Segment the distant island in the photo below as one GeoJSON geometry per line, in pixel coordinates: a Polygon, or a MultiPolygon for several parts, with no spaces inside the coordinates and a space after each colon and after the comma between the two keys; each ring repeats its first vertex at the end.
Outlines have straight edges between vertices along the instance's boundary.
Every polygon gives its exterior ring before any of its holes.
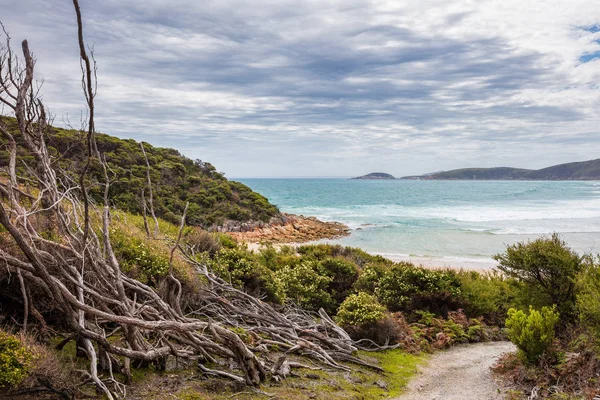
{"type": "Polygon", "coordinates": [[[600,180],[600,159],[597,159],[588,161],[560,164],[537,170],[506,167],[486,168],[465,168],[414,176],[406,176],[398,179],[433,180],[600,180]]]}
{"type": "Polygon", "coordinates": [[[395,177],[389,174],[380,172],[376,172],[372,173],[369,173],[369,174],[357,177],[351,178],[349,179],[360,180],[392,180],[396,179],[395,177]]]}

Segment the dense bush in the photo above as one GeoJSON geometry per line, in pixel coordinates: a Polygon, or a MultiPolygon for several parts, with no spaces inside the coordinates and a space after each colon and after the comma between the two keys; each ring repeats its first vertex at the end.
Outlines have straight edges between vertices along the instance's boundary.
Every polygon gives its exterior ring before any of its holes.
{"type": "Polygon", "coordinates": [[[518,294],[521,290],[522,284],[514,278],[509,278],[499,273],[491,272],[486,274],[473,271],[462,271],[457,273],[460,284],[461,291],[460,298],[461,306],[467,315],[479,317],[483,317],[487,323],[498,325],[503,325],[508,309],[513,307],[518,308],[521,306],[521,300],[518,294]]]}
{"type": "MultiPolygon", "coordinates": [[[[267,199],[241,183],[228,180],[209,163],[198,160],[191,160],[173,149],[156,147],[144,143],[150,166],[150,173],[153,186],[155,210],[158,216],[177,225],[186,203],[190,202],[187,217],[187,224],[207,227],[221,224],[228,220],[240,221],[257,220],[266,222],[279,213],[277,207],[269,203],[267,199]]],[[[139,143],[131,139],[125,140],[103,134],[96,134],[98,150],[105,155],[111,172],[115,175],[110,190],[110,198],[115,207],[138,214],[142,212],[141,192],[146,187],[146,165],[139,143]]],[[[80,131],[51,128],[47,140],[48,150],[62,169],[76,173],[81,170],[85,162],[85,137],[80,131]]],[[[23,140],[17,132],[15,118],[3,117],[3,121],[9,126],[17,142],[19,159],[29,162],[31,157],[24,149],[23,140]]],[[[94,185],[94,180],[102,180],[102,169],[98,163],[92,163],[91,168],[91,180],[89,184],[91,195],[100,201],[103,188],[99,185],[94,185]]],[[[5,137],[0,134],[0,167],[5,167],[8,162],[5,137]]],[[[27,175],[27,171],[24,163],[18,165],[20,174],[27,175]]]]}
{"type": "Polygon", "coordinates": [[[566,244],[556,233],[549,238],[541,238],[525,243],[518,243],[507,247],[505,253],[493,256],[499,263],[498,268],[506,274],[523,282],[527,285],[527,296],[530,303],[537,307],[556,305],[563,321],[570,322],[576,317],[575,296],[575,281],[577,274],[583,269],[583,258],[569,248],[566,244]]]}
{"type": "Polygon", "coordinates": [[[559,319],[559,315],[554,308],[543,307],[540,312],[530,307],[528,315],[522,311],[511,308],[508,312],[508,317],[506,323],[509,338],[518,348],[522,357],[527,363],[536,364],[539,360],[541,356],[548,352],[553,341],[555,333],[555,326],[559,319]]]}
{"type": "Polygon", "coordinates": [[[276,272],[276,276],[282,285],[287,298],[296,304],[304,308],[315,311],[322,307],[331,314],[335,309],[335,304],[331,295],[328,289],[333,278],[323,275],[319,270],[319,264],[315,261],[307,260],[293,267],[286,266],[276,272]]]}
{"type": "Polygon", "coordinates": [[[22,344],[19,338],[4,331],[0,330],[0,388],[16,386],[26,378],[32,369],[37,356],[28,349],[26,345],[22,344]]]}
{"type": "Polygon", "coordinates": [[[122,269],[127,272],[134,272],[139,279],[156,283],[157,279],[163,276],[168,272],[169,266],[169,257],[165,252],[148,243],[141,237],[129,234],[121,229],[111,228],[111,240],[115,254],[119,260],[122,269]]]}
{"type": "Polygon", "coordinates": [[[387,311],[385,307],[379,303],[375,297],[363,292],[350,295],[344,300],[339,309],[336,318],[338,323],[343,326],[353,326],[364,327],[368,325],[373,324],[382,319],[387,311]]]}
{"type": "Polygon", "coordinates": [[[214,256],[208,260],[208,264],[214,272],[235,286],[243,288],[251,294],[260,297],[263,295],[267,295],[267,300],[278,303],[283,302],[285,298],[284,287],[281,280],[277,278],[276,274],[272,271],[258,263],[252,255],[245,248],[239,247],[234,248],[222,247],[214,256]]]}
{"type": "Polygon", "coordinates": [[[577,284],[577,308],[579,313],[579,317],[582,324],[589,329],[596,338],[600,339],[600,259],[595,259],[588,256],[585,269],[578,275],[577,284]]]}
{"type": "Polygon", "coordinates": [[[411,312],[417,310],[426,310],[441,315],[446,315],[449,311],[458,309],[460,289],[460,283],[455,272],[448,270],[442,271],[419,268],[409,263],[394,264],[378,281],[376,291],[377,296],[381,302],[387,306],[390,311],[402,311],[411,312]]]}

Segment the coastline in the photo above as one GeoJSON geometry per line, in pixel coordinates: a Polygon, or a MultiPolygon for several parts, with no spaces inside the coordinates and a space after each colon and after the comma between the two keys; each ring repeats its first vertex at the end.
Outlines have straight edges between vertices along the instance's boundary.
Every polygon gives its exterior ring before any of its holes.
{"type": "Polygon", "coordinates": [[[221,231],[241,242],[250,243],[288,244],[297,243],[305,243],[329,239],[335,239],[350,235],[350,228],[343,223],[335,222],[325,222],[320,220],[315,217],[283,213],[282,212],[281,216],[274,218],[268,223],[252,224],[248,224],[221,231]]]}
{"type": "MultiPolygon", "coordinates": [[[[332,241],[352,234],[352,229],[340,222],[325,222],[311,216],[298,215],[286,213],[282,213],[279,217],[274,218],[268,223],[236,225],[229,226],[226,231],[221,227],[220,231],[225,233],[247,246],[249,250],[257,251],[266,244],[279,248],[285,245],[293,247],[297,247],[306,244],[339,244],[332,241]]],[[[420,256],[392,253],[371,252],[361,248],[362,250],[374,255],[379,255],[395,262],[409,262],[417,266],[432,269],[448,269],[487,272],[493,271],[497,264],[493,259],[479,258],[468,258],[448,256],[420,256]]]]}

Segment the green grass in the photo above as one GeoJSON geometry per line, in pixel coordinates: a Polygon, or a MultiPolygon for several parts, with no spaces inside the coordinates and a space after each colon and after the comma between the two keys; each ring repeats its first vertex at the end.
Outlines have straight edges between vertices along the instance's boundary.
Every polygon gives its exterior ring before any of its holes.
{"type": "MultiPolygon", "coordinates": [[[[271,382],[264,385],[260,388],[263,392],[273,395],[278,399],[299,400],[315,399],[320,400],[340,400],[344,399],[371,400],[396,397],[403,392],[409,380],[417,371],[417,366],[426,360],[426,356],[409,354],[401,350],[389,350],[381,352],[359,352],[360,358],[384,368],[385,372],[381,373],[365,367],[348,364],[354,370],[350,372],[335,370],[322,370],[294,369],[296,376],[291,376],[281,382],[271,382]],[[307,378],[308,374],[316,375],[318,379],[307,378]]],[[[241,400],[260,399],[270,398],[243,387],[236,387],[229,382],[217,379],[199,380],[193,379],[173,392],[176,397],[183,400],[209,399],[222,400],[232,398],[241,400]]],[[[308,359],[292,358],[307,364],[311,364],[308,359]]],[[[145,393],[151,397],[151,393],[145,393]]]]}

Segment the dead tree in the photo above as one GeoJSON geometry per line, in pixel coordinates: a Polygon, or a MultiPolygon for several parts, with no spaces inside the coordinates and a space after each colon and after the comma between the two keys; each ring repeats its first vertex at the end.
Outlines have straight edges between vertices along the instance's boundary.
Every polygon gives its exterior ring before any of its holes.
{"type": "MultiPolygon", "coordinates": [[[[277,365],[262,355],[275,347],[308,356],[332,368],[348,369],[340,360],[366,364],[352,355],[360,343],[356,343],[322,311],[319,321],[309,314],[298,309],[279,312],[262,301],[234,288],[211,273],[179,240],[185,219],[184,213],[178,239],[174,241],[167,281],[168,289],[163,298],[158,290],[123,274],[111,245],[110,233],[109,180],[107,165],[96,148],[94,119],[95,67],[85,47],[79,1],[73,0],[77,17],[78,37],[88,118],[86,129],[87,152],[85,164],[77,179],[54,164],[45,144],[49,123],[47,114],[34,83],[35,60],[26,40],[22,42],[22,59],[14,55],[8,34],[6,44],[0,50],[0,100],[16,118],[18,130],[15,135],[0,118],[0,133],[7,139],[10,156],[6,181],[0,185],[0,223],[6,230],[17,250],[0,249],[0,258],[10,271],[18,273],[26,310],[35,310],[36,299],[28,295],[30,287],[41,291],[61,313],[68,329],[79,337],[90,362],[90,375],[99,390],[110,399],[125,396],[125,386],[115,380],[111,371],[117,369],[128,375],[131,361],[152,362],[171,356],[196,363],[203,373],[225,377],[258,387],[269,375],[284,375],[288,368],[302,365],[278,360],[277,365]],[[174,253],[181,250],[188,261],[208,282],[202,293],[203,308],[185,315],[180,305],[181,285],[173,272],[172,258],[174,253]],[[95,204],[88,194],[89,170],[96,163],[104,172],[104,195],[102,204],[95,204]],[[27,152],[34,157],[35,164],[27,166],[27,177],[17,174],[18,156],[16,134],[22,141],[27,152]],[[40,220],[50,220],[59,238],[51,241],[41,234],[40,220]],[[250,348],[232,328],[243,327],[256,339],[256,345],[250,348]],[[233,360],[238,368],[232,371],[207,368],[205,362],[224,365],[226,360],[233,360]],[[109,370],[104,375],[99,372],[98,364],[109,370]],[[29,194],[22,189],[31,186],[35,183],[29,194]],[[117,335],[120,340],[108,340],[117,335]]],[[[150,199],[150,210],[158,228],[150,199]]]]}

